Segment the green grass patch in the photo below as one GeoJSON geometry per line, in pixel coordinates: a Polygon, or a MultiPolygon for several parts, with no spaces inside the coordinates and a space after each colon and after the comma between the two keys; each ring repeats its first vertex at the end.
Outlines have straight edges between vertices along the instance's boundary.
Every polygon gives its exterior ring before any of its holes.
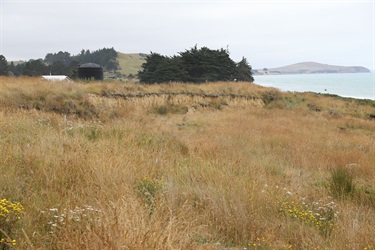
{"type": "Polygon", "coordinates": [[[334,197],[343,198],[353,195],[353,194],[355,190],[355,185],[354,183],[352,174],[350,173],[348,169],[342,168],[337,168],[331,171],[330,184],[330,189],[334,197]]]}
{"type": "Polygon", "coordinates": [[[120,73],[128,76],[129,74],[136,75],[141,68],[141,66],[145,61],[145,54],[136,53],[134,54],[126,54],[119,52],[118,53],[117,60],[118,60],[120,67],[120,73]]]}

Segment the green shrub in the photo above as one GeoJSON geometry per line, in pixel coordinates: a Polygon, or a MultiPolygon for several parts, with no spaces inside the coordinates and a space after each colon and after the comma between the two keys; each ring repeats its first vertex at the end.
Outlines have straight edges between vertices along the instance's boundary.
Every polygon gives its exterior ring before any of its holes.
{"type": "Polygon", "coordinates": [[[333,196],[342,198],[353,194],[355,190],[355,187],[352,176],[348,169],[342,168],[337,168],[331,171],[330,184],[330,188],[333,196]]]}
{"type": "Polygon", "coordinates": [[[147,177],[142,178],[138,183],[137,188],[137,189],[140,196],[144,202],[146,207],[150,210],[151,214],[153,210],[157,191],[163,188],[163,184],[162,181],[154,180],[151,179],[147,177]]]}
{"type": "Polygon", "coordinates": [[[281,97],[281,93],[279,91],[275,90],[268,90],[270,91],[264,91],[266,92],[262,93],[262,95],[261,97],[265,104],[267,105],[271,103],[272,102],[279,100],[281,97]]]}

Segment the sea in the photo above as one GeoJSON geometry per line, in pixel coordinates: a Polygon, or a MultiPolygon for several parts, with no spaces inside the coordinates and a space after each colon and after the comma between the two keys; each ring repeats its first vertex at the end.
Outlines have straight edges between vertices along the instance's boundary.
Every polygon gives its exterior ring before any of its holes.
{"type": "Polygon", "coordinates": [[[254,83],[266,87],[274,87],[282,91],[299,92],[310,92],[330,94],[338,95],[344,97],[350,97],[360,99],[366,99],[375,100],[375,72],[369,73],[343,73],[321,74],[307,74],[285,75],[254,75],[254,83]]]}

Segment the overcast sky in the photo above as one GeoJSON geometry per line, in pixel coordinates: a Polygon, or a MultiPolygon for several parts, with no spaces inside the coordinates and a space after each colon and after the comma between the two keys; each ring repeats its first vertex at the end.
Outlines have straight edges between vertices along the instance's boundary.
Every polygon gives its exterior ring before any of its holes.
{"type": "Polygon", "coordinates": [[[184,0],[164,1],[157,0],[141,1],[103,1],[88,0],[82,1],[60,0],[0,0],[0,54],[4,55],[8,61],[44,58],[47,53],[66,51],[72,54],[77,54],[83,49],[96,50],[105,47],[113,47],[118,51],[126,53],[142,53],[157,52],[161,54],[171,56],[197,45],[217,49],[229,47],[231,58],[236,61],[245,56],[254,69],[278,67],[299,62],[310,61],[336,65],[364,66],[374,71],[374,50],[375,44],[374,31],[374,0],[335,1],[331,0],[301,0],[287,1],[283,0],[213,1],[184,0]]]}

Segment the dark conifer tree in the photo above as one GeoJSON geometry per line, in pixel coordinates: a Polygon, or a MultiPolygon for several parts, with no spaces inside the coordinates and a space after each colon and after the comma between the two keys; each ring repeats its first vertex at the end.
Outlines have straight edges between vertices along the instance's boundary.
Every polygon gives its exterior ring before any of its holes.
{"type": "Polygon", "coordinates": [[[206,47],[199,49],[196,46],[188,50],[179,53],[179,56],[175,56],[171,58],[159,55],[161,54],[153,53],[146,57],[146,63],[142,64],[142,69],[138,75],[141,82],[148,83],[156,83],[173,81],[190,82],[199,83],[217,81],[228,81],[233,80],[236,74],[236,64],[231,60],[227,51],[223,49],[219,50],[212,50],[206,47]]]}
{"type": "Polygon", "coordinates": [[[8,67],[8,63],[5,57],[6,56],[0,55],[0,75],[6,75],[4,76],[8,75],[8,71],[9,71],[8,67]]]}
{"type": "Polygon", "coordinates": [[[138,72],[138,76],[141,82],[149,84],[152,83],[158,83],[159,78],[160,78],[157,74],[160,74],[160,70],[159,67],[164,64],[167,58],[165,56],[159,55],[161,54],[151,52],[151,54],[146,56],[146,62],[142,64],[142,68],[143,69],[138,72]],[[159,73],[158,72],[159,69],[159,73]]]}
{"type": "Polygon", "coordinates": [[[23,75],[30,76],[37,76],[49,74],[49,70],[46,64],[41,60],[30,60],[30,61],[26,63],[24,68],[23,71],[23,75]]]}
{"type": "Polygon", "coordinates": [[[252,68],[247,61],[247,60],[244,56],[241,61],[237,63],[236,68],[236,77],[237,81],[253,82],[254,80],[253,76],[252,75],[252,68]]]}

